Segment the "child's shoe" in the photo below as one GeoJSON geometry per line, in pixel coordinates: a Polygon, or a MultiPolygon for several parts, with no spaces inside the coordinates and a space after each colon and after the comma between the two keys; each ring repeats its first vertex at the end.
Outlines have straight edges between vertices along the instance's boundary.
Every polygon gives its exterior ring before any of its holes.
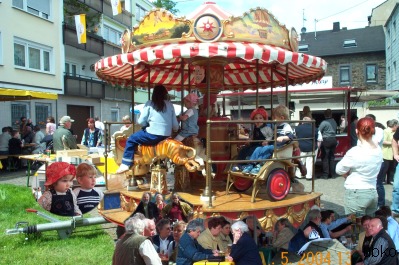
{"type": "Polygon", "coordinates": [[[235,166],[233,166],[232,169],[233,172],[240,172],[241,171],[241,167],[237,165],[235,166]]]}
{"type": "Polygon", "coordinates": [[[130,168],[130,167],[124,164],[121,164],[119,168],[117,169],[116,174],[120,174],[125,172],[129,170],[130,168]]]}
{"type": "Polygon", "coordinates": [[[262,164],[257,164],[250,172],[250,174],[257,175],[259,172],[262,166],[260,165],[262,164]]]}
{"type": "Polygon", "coordinates": [[[250,172],[254,167],[254,165],[253,164],[249,164],[245,166],[244,165],[242,172],[242,173],[246,174],[250,173],[250,172]]]}

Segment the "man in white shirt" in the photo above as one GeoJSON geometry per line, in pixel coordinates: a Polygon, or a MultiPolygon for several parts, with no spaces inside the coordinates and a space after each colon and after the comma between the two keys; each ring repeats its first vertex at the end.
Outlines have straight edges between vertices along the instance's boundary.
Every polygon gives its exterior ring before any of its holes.
{"type": "Polygon", "coordinates": [[[162,265],[161,260],[156,251],[150,240],[144,236],[145,221],[135,217],[131,217],[125,221],[125,226],[126,232],[124,236],[118,241],[116,245],[112,263],[114,265],[122,264],[129,265],[162,265]]]}

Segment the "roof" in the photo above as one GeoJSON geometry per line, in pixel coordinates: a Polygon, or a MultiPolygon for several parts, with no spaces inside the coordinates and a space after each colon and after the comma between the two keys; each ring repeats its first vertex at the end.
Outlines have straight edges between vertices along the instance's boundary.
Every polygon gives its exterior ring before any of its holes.
{"type": "Polygon", "coordinates": [[[301,34],[301,39],[298,45],[308,45],[308,50],[306,53],[318,56],[328,56],[339,55],[385,51],[385,36],[382,26],[376,26],[374,27],[368,27],[350,30],[342,29],[337,31],[329,30],[316,32],[316,39],[315,36],[315,32],[309,32],[301,34]],[[343,47],[344,40],[355,40],[357,45],[356,47],[351,47],[347,48],[343,47]]]}
{"type": "Polygon", "coordinates": [[[227,19],[233,15],[231,14],[226,11],[222,9],[214,2],[204,2],[204,3],[189,14],[187,16],[188,19],[193,19],[193,20],[197,18],[201,15],[206,14],[206,13],[215,15],[221,19],[227,19]]]}

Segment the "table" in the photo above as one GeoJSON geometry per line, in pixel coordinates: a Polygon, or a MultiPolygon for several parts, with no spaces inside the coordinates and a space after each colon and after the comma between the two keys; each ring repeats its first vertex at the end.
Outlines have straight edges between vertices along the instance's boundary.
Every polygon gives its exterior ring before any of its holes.
{"type": "Polygon", "coordinates": [[[29,187],[29,181],[31,174],[31,161],[36,161],[45,163],[45,167],[46,169],[49,162],[54,162],[55,160],[55,155],[48,156],[44,154],[35,154],[33,155],[23,155],[19,156],[19,159],[24,159],[28,160],[27,179],[27,187],[29,187]]]}
{"type": "Polygon", "coordinates": [[[194,262],[193,265],[233,265],[236,263],[228,261],[220,262],[213,262],[205,260],[201,260],[203,261],[194,262]]]}

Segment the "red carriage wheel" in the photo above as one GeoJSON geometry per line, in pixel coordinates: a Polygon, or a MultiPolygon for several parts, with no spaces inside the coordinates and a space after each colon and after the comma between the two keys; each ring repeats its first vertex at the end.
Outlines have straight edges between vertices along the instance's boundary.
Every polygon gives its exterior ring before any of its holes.
{"type": "Polygon", "coordinates": [[[279,168],[272,170],[269,175],[267,181],[267,191],[271,199],[276,200],[281,200],[285,198],[288,193],[290,189],[290,179],[287,173],[284,169],[280,168],[279,168]]]}
{"type": "Polygon", "coordinates": [[[233,186],[237,192],[243,192],[247,190],[252,186],[253,182],[253,180],[244,178],[236,177],[235,181],[234,181],[233,186]]]}

